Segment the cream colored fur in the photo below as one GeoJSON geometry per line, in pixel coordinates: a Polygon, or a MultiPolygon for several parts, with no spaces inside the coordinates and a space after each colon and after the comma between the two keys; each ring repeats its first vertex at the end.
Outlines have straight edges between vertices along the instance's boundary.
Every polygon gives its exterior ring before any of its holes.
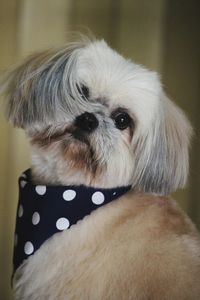
{"type": "Polygon", "coordinates": [[[131,192],[120,199],[97,210],[69,230],[57,234],[47,241],[33,256],[29,258],[17,272],[15,288],[17,300],[27,299],[32,300],[46,299],[51,300],[76,300],[80,299],[105,300],[198,300],[200,295],[200,286],[199,282],[200,276],[200,241],[199,236],[194,226],[186,215],[180,210],[172,199],[146,194],[135,194],[131,192]]]}

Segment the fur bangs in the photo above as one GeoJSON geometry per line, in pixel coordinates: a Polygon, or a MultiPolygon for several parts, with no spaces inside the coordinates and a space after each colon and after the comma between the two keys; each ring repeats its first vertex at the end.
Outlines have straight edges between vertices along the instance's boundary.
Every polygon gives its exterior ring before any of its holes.
{"type": "Polygon", "coordinates": [[[9,99],[7,107],[7,114],[8,118],[15,126],[24,128],[29,126],[36,122],[41,123],[47,123],[61,113],[61,111],[67,111],[70,113],[74,112],[74,109],[80,109],[80,105],[84,105],[84,101],[79,92],[80,84],[77,80],[77,62],[81,49],[86,46],[86,42],[82,42],[78,43],[73,43],[64,48],[59,51],[53,50],[39,53],[30,57],[21,65],[14,70],[8,77],[5,86],[5,90],[8,95],[9,99]]]}

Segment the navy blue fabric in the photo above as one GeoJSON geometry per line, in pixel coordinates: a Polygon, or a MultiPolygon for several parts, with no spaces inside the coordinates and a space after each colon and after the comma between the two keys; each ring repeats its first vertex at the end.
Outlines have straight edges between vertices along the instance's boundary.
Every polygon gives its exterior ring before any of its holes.
{"type": "Polygon", "coordinates": [[[69,228],[97,208],[114,200],[126,193],[132,187],[120,187],[109,189],[94,188],[81,185],[79,186],[40,186],[34,185],[31,181],[31,173],[29,169],[19,177],[19,199],[16,222],[15,238],[14,255],[13,259],[14,273],[25,259],[31,255],[49,238],[56,233],[69,228]]]}

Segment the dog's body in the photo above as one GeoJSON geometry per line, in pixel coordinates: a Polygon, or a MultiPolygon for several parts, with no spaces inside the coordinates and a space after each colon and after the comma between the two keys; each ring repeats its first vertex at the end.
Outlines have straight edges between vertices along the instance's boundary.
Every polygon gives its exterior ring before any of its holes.
{"type": "Polygon", "coordinates": [[[176,206],[173,200],[167,198],[145,194],[136,194],[131,192],[122,198],[97,210],[69,230],[55,235],[47,242],[31,257],[25,263],[21,270],[18,270],[16,276],[17,280],[15,286],[18,300],[27,299],[34,300],[43,299],[56,300],[73,299],[112,300],[119,299],[126,300],[130,299],[145,300],[149,299],[156,300],[195,300],[199,299],[200,291],[199,277],[200,271],[200,260],[199,256],[200,242],[199,237],[192,223],[176,206]]]}
{"type": "Polygon", "coordinates": [[[88,42],[84,44],[76,44],[58,51],[45,52],[32,57],[15,71],[8,80],[7,89],[10,99],[8,107],[8,119],[16,126],[24,128],[31,142],[33,154],[32,167],[32,177],[35,184],[68,185],[83,185],[104,188],[132,185],[132,190],[120,198],[96,210],[66,231],[56,234],[45,242],[38,251],[24,261],[15,273],[14,286],[17,300],[68,299],[98,300],[103,299],[145,300],[149,299],[188,300],[200,300],[200,237],[191,221],[180,210],[173,201],[165,196],[185,184],[188,171],[188,147],[191,134],[191,128],[185,116],[164,94],[157,75],[126,60],[112,50],[103,42],[88,42]]]}

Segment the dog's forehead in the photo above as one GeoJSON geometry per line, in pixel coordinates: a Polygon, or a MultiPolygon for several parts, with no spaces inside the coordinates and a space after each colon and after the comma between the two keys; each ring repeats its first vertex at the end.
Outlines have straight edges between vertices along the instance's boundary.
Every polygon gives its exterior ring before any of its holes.
{"type": "Polygon", "coordinates": [[[124,76],[129,74],[130,64],[120,55],[115,51],[110,48],[104,41],[98,41],[90,44],[83,48],[80,52],[78,59],[78,73],[83,79],[92,81],[92,79],[98,81],[106,83],[106,81],[109,85],[117,80],[122,80],[124,76]]]}
{"type": "Polygon", "coordinates": [[[132,111],[137,115],[141,122],[148,123],[148,119],[152,118],[159,105],[157,104],[160,100],[161,86],[159,79],[156,73],[149,70],[126,59],[112,49],[103,41],[98,41],[90,44],[81,50],[78,58],[77,71],[80,82],[84,84],[89,88],[92,100],[96,98],[105,102],[112,107],[123,106],[132,111]]]}

